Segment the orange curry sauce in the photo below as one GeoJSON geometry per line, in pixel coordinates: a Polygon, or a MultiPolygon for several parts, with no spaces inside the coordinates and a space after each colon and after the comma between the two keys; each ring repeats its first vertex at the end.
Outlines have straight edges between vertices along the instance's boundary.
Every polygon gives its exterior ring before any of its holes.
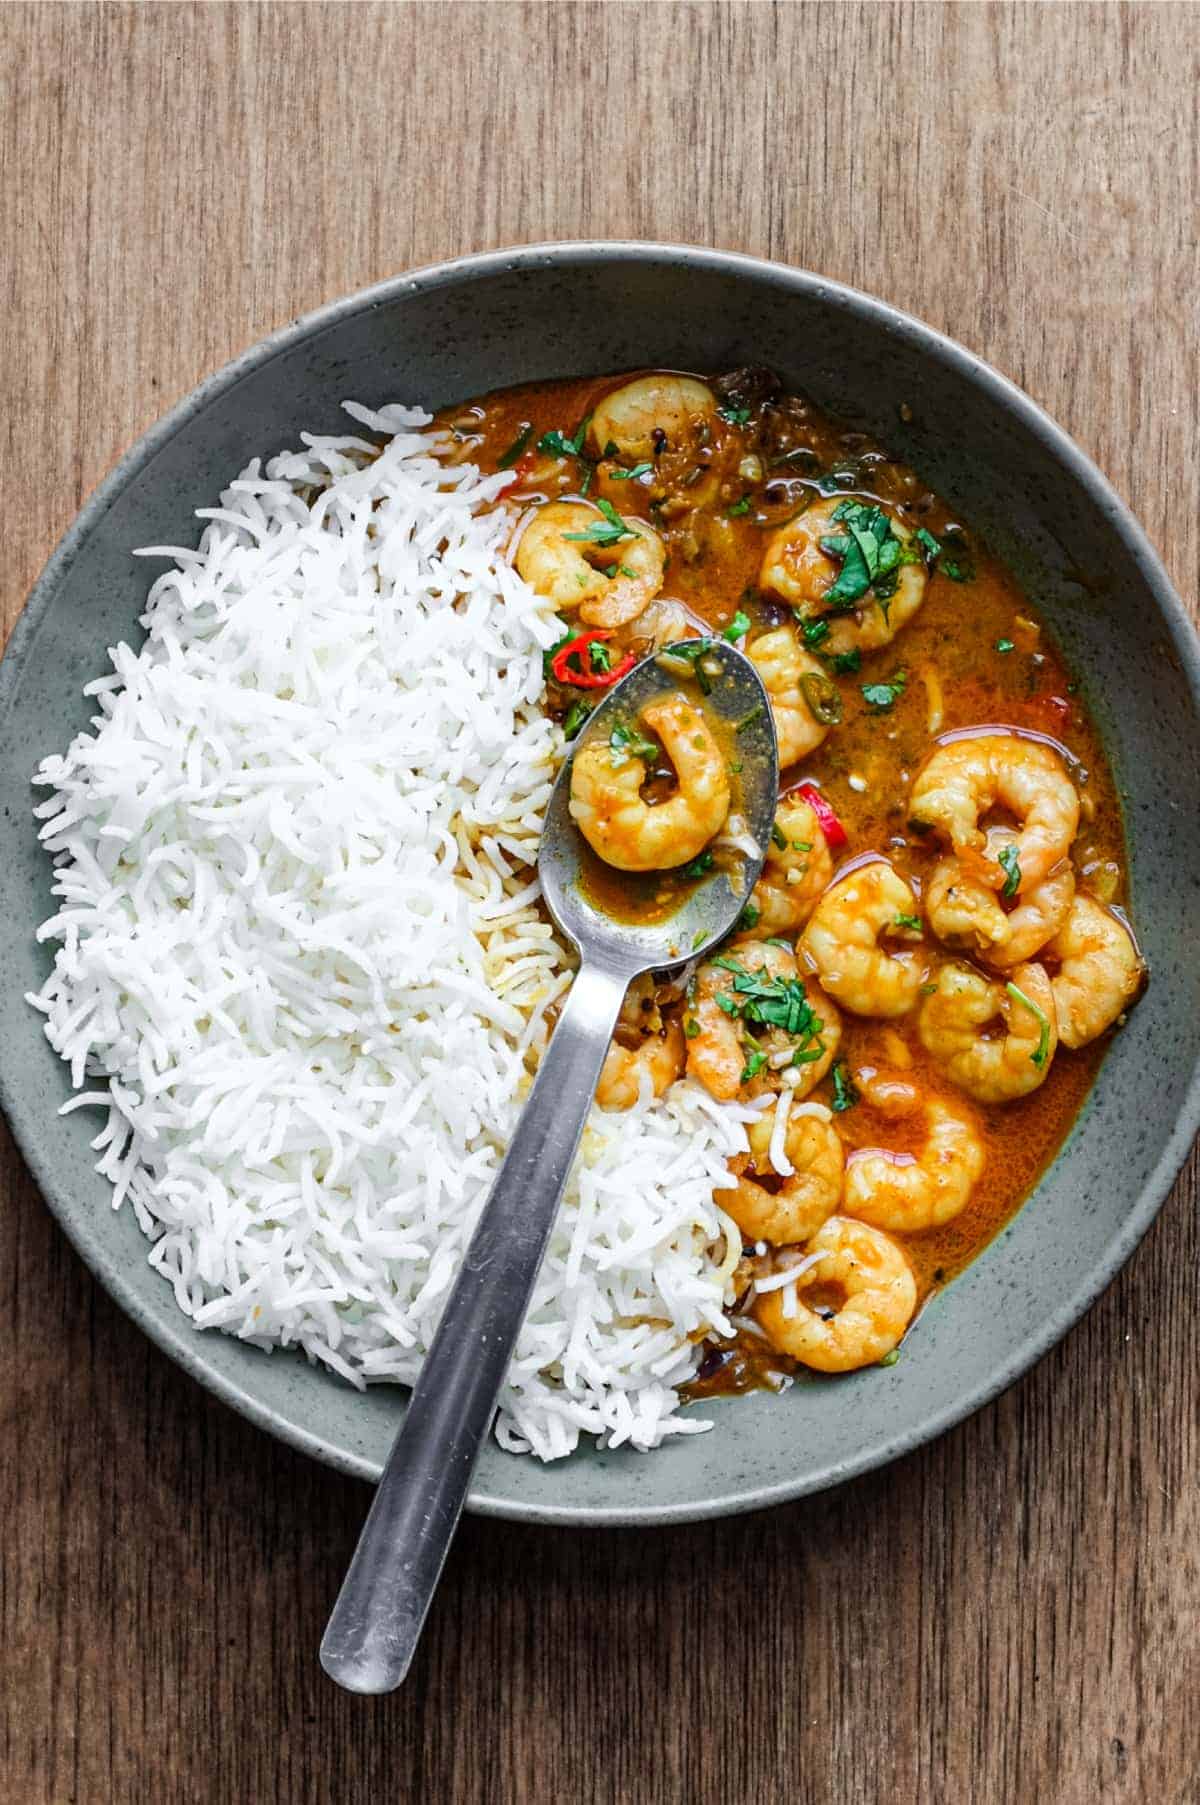
{"type": "MultiPolygon", "coordinates": [[[[555,429],[570,440],[601,398],[640,371],[628,375],[526,385],[444,411],[437,423],[453,432],[461,455],[489,472],[501,466],[516,471],[510,506],[581,495],[608,500],[626,517],[647,517],[667,545],[664,589],[719,631],[742,609],[757,628],[791,618],[790,611],[755,588],[768,536],[818,492],[874,499],[892,506],[909,529],[923,527],[954,548],[968,581],[954,581],[935,565],[921,609],[887,648],[863,655],[859,672],[836,676],[843,716],[816,751],[782,776],[784,791],[803,778],[817,781],[846,829],[849,843],[834,854],[835,870],[866,851],[882,851],[919,891],[939,846],[909,830],[907,800],[911,780],[936,737],[963,727],[1003,723],[1051,737],[1065,749],[1083,806],[1073,857],[1080,883],[1109,903],[1123,901],[1125,857],[1117,792],[1094,728],[1081,706],[1072,676],[1029,599],[976,536],[909,469],[797,396],[777,402],[769,441],[756,408],[747,420],[718,420],[707,462],[721,471],[720,498],[706,508],[650,512],[636,482],[610,473],[627,460],[556,459],[538,451],[539,438],[555,429]],[[862,686],[890,680],[905,675],[904,690],[885,713],[864,700],[862,686]]],[[[1108,1035],[1080,1051],[1057,1050],[1045,1082],[1027,1098],[1000,1106],[972,1106],[986,1144],[986,1167],[965,1209],[946,1226],[920,1234],[895,1234],[914,1270],[921,1302],[978,1254],[1027,1196],[1065,1138],[1096,1073],[1108,1035]]],[[[842,1059],[850,1070],[894,1066],[894,1035],[904,1039],[916,1078],[935,1091],[949,1088],[917,1039],[914,1016],[886,1023],[843,1013],[842,1059]]],[[[742,1389],[794,1368],[787,1358],[741,1336],[732,1361],[688,1388],[692,1396],[742,1389]]],[[[921,1122],[886,1119],[863,1100],[835,1117],[847,1150],[863,1145],[911,1151],[921,1122]]],[[[569,699],[551,685],[547,704],[561,716],[569,699]]],[[[829,1103],[832,1087],[827,1078],[813,1095],[829,1103]]],[[[635,643],[636,621],[615,642],[635,643]]]]}

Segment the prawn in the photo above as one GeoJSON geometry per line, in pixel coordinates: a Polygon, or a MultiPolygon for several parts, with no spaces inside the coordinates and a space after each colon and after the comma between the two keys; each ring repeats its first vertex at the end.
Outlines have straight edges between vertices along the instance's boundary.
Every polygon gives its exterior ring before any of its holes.
{"type": "Polygon", "coordinates": [[[748,1127],[749,1155],[738,1156],[736,1189],[719,1194],[721,1203],[748,1241],[765,1241],[775,1246],[807,1242],[838,1206],[842,1193],[845,1157],[841,1141],[826,1114],[789,1113],[784,1131],[783,1150],[790,1173],[778,1179],[769,1154],[779,1109],[792,1109],[791,1097],[782,1093],[771,1110],[766,1110],[748,1127]],[[757,1181],[776,1179],[776,1189],[757,1181]]]}
{"type": "Polygon", "coordinates": [[[798,793],[780,798],[771,842],[768,846],[761,876],[753,890],[750,902],[754,927],[766,934],[790,933],[800,928],[812,913],[832,874],[832,857],[816,814],[798,793]]]}
{"type": "Polygon", "coordinates": [[[884,859],[875,859],[850,871],[823,893],[804,931],[799,948],[827,992],[844,1007],[859,1015],[893,1017],[907,1013],[916,1002],[926,969],[926,959],[916,950],[886,951],[879,941],[884,934],[899,940],[920,940],[922,931],[916,898],[908,882],[884,859]]]}
{"type": "Polygon", "coordinates": [[[637,378],[606,395],[594,409],[589,433],[595,451],[602,456],[610,445],[628,459],[639,460],[657,455],[668,443],[677,448],[697,441],[701,430],[716,415],[716,399],[711,389],[695,378],[661,373],[637,378]]]}
{"type": "Polygon", "coordinates": [[[578,608],[580,619],[589,625],[609,629],[620,627],[640,615],[662,586],[666,558],[663,541],[644,521],[623,520],[621,530],[602,513],[585,502],[557,501],[540,505],[522,533],[514,556],[518,573],[536,592],[564,612],[578,608]]]}
{"type": "Polygon", "coordinates": [[[720,959],[705,961],[696,973],[685,1024],[688,1071],[719,1101],[755,1096],[773,1089],[788,1088],[796,1098],[806,1097],[827,1073],[838,1051],[842,1022],[836,1009],[813,981],[800,976],[794,954],[773,943],[742,942],[720,959]]]}
{"type": "Polygon", "coordinates": [[[1064,925],[1044,949],[1047,958],[1059,964],[1051,979],[1060,1040],[1073,1050],[1087,1044],[1115,1022],[1138,992],[1146,969],[1128,929],[1116,915],[1082,892],[1076,896],[1064,925]]]}
{"type": "Polygon", "coordinates": [[[756,1318],[774,1347],[810,1367],[826,1372],[844,1372],[878,1363],[898,1345],[915,1312],[918,1288],[903,1250],[877,1227],[839,1215],[830,1216],[807,1244],[806,1253],[821,1256],[789,1286],[759,1296],[755,1305],[756,1318]],[[810,1305],[804,1294],[816,1287],[826,1296],[841,1294],[839,1306],[828,1316],[810,1305]]]}
{"type": "Polygon", "coordinates": [[[1008,733],[973,735],[942,745],[932,753],[914,781],[910,801],[910,819],[934,828],[951,846],[961,861],[991,889],[1021,895],[1042,882],[1069,853],[1079,823],[1079,798],[1060,757],[1049,746],[1008,733]],[[993,854],[979,819],[998,804],[1013,814],[1021,825],[993,854]]]}
{"type": "Polygon", "coordinates": [[[1056,1005],[1049,978],[1040,963],[1019,964],[1006,982],[964,964],[947,963],[938,971],[933,991],[924,999],[918,1019],[918,1035],[925,1049],[958,1087],[984,1104],[1004,1103],[1029,1094],[1045,1081],[1058,1041],[1056,1005]],[[1002,1035],[989,1036],[983,1032],[999,1019],[1004,1026],[1002,1035]]]}
{"type": "Polygon", "coordinates": [[[865,652],[885,647],[915,614],[924,600],[928,578],[925,564],[912,547],[912,535],[885,509],[838,496],[816,502],[778,529],[766,546],[759,572],[759,588],[779,596],[803,618],[826,617],[830,626],[823,647],[831,653],[865,652]],[[846,512],[858,508],[883,518],[890,537],[900,545],[901,560],[888,575],[889,594],[879,595],[869,587],[849,613],[827,600],[839,577],[839,558],[826,547],[846,542],[846,512]]]}
{"type": "MultiPolygon", "coordinates": [[[[1075,892],[1075,874],[1069,861],[1063,860],[1015,900],[1015,906],[1006,912],[995,892],[967,870],[953,853],[937,861],[925,885],[924,898],[928,921],[937,937],[954,950],[974,954],[1002,969],[1027,961],[1042,949],[1066,920],[1075,892]]],[[[992,828],[987,834],[989,858],[995,855],[1004,844],[1016,846],[1016,836],[1008,829],[992,828]]]]}
{"type": "Polygon", "coordinates": [[[830,681],[820,662],[803,648],[792,626],[782,625],[747,643],[746,654],[757,670],[766,689],[777,734],[780,768],[786,768],[811,752],[825,739],[832,721],[819,719],[813,708],[810,694],[819,701],[830,681]]]}
{"type": "Polygon", "coordinates": [[[843,1208],[846,1214],[891,1232],[915,1232],[943,1225],[962,1211],[984,1168],[984,1149],[975,1124],[967,1115],[936,1096],[922,1097],[913,1082],[873,1073],[857,1077],[859,1091],[874,1107],[889,1115],[921,1113],[924,1139],[917,1155],[866,1146],[851,1153],[847,1162],[843,1208]]]}
{"type": "Polygon", "coordinates": [[[725,759],[702,713],[680,693],[653,700],[641,711],[640,724],[660,737],[675,767],[679,788],[664,801],[652,807],[640,794],[646,775],[641,759],[616,754],[603,740],[587,741],[575,755],[571,774],[569,812],[598,856],[617,869],[643,871],[675,868],[692,860],[723,827],[730,808],[730,788],[725,759]]]}

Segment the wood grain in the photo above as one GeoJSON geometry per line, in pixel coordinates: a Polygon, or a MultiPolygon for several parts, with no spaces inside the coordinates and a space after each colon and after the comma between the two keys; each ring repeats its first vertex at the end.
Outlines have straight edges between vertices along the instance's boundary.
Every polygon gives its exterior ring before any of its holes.
{"type": "MultiPolygon", "coordinates": [[[[342,1697],[318,1673],[314,1649],[368,1495],[256,1434],[173,1370],[90,1282],[6,1142],[0,1156],[0,1372],[2,1376],[0,1800],[17,1805],[76,1802],[589,1801],[979,1802],[1200,1801],[1196,1164],[1125,1273],[1069,1340],[993,1407],[892,1469],[794,1509],[681,1532],[577,1535],[470,1522],[461,1534],[411,1686],[384,1702],[342,1697]]],[[[410,265],[498,243],[587,235],[691,240],[781,257],[876,291],[948,331],[1011,374],[1073,432],[1134,504],[1187,597],[1197,587],[1197,9],[1195,5],[443,5],[6,5],[0,8],[0,276],[4,307],[4,627],[84,497],[139,432],[204,374],[291,315],[410,265]]]]}

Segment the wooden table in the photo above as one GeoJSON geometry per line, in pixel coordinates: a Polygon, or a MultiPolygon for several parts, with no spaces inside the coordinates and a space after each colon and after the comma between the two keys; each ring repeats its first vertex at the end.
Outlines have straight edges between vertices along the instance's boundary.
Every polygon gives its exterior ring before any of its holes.
{"type": "MultiPolygon", "coordinates": [[[[668,1533],[568,1534],[470,1521],[462,1532],[411,1684],[382,1702],[343,1697],[318,1672],[315,1647],[369,1494],[266,1440],[178,1374],[87,1278],[5,1142],[0,1246],[3,1400],[0,1771],[2,1805],[376,1802],[926,1801],[939,1805],[1200,1799],[1197,1369],[1200,1346],[1195,1164],[1130,1266],[1080,1328],[1007,1396],[930,1448],[834,1494],[753,1518],[668,1533]]],[[[462,4],[443,5],[6,5],[0,9],[0,265],[5,319],[3,622],[10,627],[41,564],[87,494],[141,430],[207,372],[295,313],[411,265],[511,241],[595,235],[691,240],[783,258],[872,290],[948,331],[1014,377],[1078,438],[1128,497],[1189,597],[1197,570],[1197,6],[462,4]]]]}

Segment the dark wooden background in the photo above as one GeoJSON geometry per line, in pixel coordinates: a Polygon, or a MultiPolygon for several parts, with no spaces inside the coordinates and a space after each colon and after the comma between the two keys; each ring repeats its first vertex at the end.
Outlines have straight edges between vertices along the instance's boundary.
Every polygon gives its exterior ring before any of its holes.
{"type": "MultiPolygon", "coordinates": [[[[0,1537],[0,1800],[9,1805],[416,1801],[787,1801],[786,1805],[1200,1800],[1197,1422],[1198,1317],[1195,1164],[1128,1269],[1079,1329],[1006,1397],[931,1447],[838,1493],[766,1515],[671,1533],[574,1534],[470,1521],[461,1534],[411,1684],[383,1702],[343,1697],[319,1673],[315,1647],[369,1493],[268,1442],[174,1371],[89,1281],[6,1141],[0,1152],[0,1537]]],[[[136,435],[207,372],[295,313],[414,264],[500,243],[590,235],[690,240],[780,257],[875,291],[954,335],[1013,376],[1076,436],[1132,502],[1189,599],[1197,578],[1198,7],[1191,5],[462,4],[0,5],[0,279],[3,303],[3,625],[84,498],[136,435]]]]}

